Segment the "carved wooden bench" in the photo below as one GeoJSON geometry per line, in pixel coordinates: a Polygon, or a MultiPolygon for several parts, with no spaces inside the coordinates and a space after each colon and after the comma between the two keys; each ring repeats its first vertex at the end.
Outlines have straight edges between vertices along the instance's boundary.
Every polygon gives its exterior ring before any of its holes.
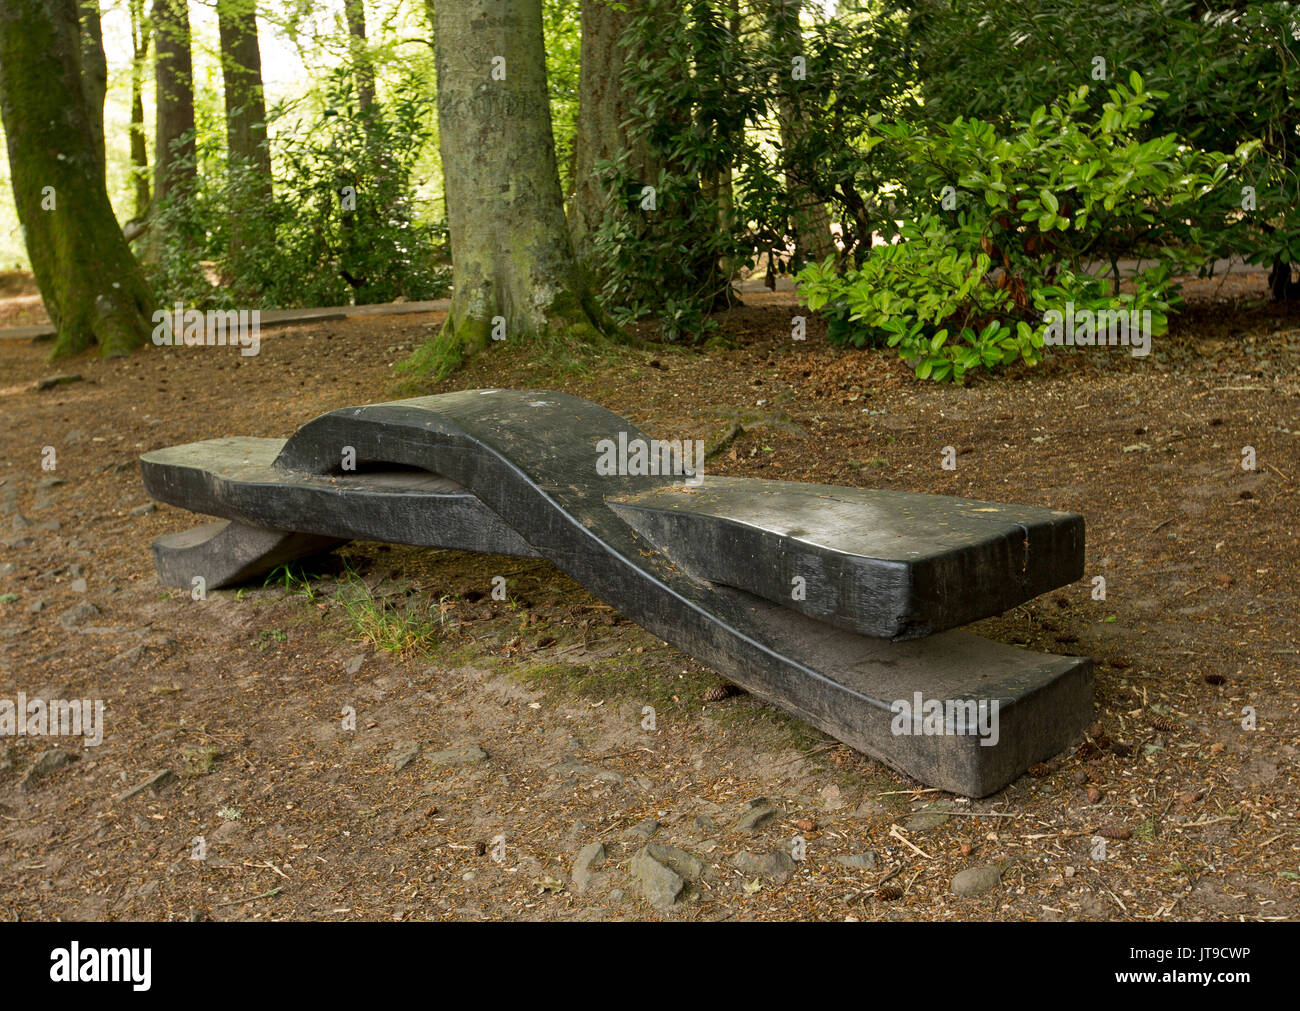
{"type": "Polygon", "coordinates": [[[654,440],[617,415],[583,399],[547,391],[472,390],[334,411],[305,424],[290,439],[226,438],[156,450],[141,457],[144,485],[154,499],[225,520],[161,538],[153,546],[161,582],[188,587],[197,575],[212,589],[256,577],[285,562],[355,539],[545,558],[621,613],[756,695],[930,785],[973,797],[989,794],[1072,743],[1092,717],[1092,664],[1088,658],[1037,654],[956,630],[1081,577],[1085,526],[1078,514],[957,498],[694,474],[608,474],[596,465],[603,448],[654,440]],[[341,468],[350,453],[357,469],[341,468]]]}

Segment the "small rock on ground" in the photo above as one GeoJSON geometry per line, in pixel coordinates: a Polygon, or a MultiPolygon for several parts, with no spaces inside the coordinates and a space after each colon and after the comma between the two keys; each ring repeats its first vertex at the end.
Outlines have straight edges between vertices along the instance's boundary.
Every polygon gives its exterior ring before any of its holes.
{"type": "Polygon", "coordinates": [[[147,789],[152,790],[156,795],[164,787],[176,780],[176,775],[169,769],[162,769],[157,772],[141,783],[118,795],[118,801],[124,801],[130,799],[147,789]]]}
{"type": "Polygon", "coordinates": [[[93,603],[82,603],[60,615],[59,620],[63,627],[70,630],[79,626],[92,617],[98,616],[101,612],[93,603]]]}
{"type": "Polygon", "coordinates": [[[647,852],[647,848],[642,848],[632,858],[629,865],[629,870],[643,896],[654,906],[664,908],[672,906],[679,898],[685,886],[685,880],[670,868],[656,859],[647,852]]]}
{"type": "Polygon", "coordinates": [[[950,820],[949,806],[941,802],[918,810],[905,820],[903,827],[909,832],[923,832],[937,827],[950,820]]]}
{"type": "Polygon", "coordinates": [[[681,877],[687,880],[694,880],[700,877],[704,870],[704,864],[698,857],[687,851],[675,847],[647,844],[642,850],[655,860],[669,867],[681,877]]]}
{"type": "Polygon", "coordinates": [[[592,872],[600,868],[606,860],[606,851],[602,843],[594,842],[588,844],[581,849],[575,858],[570,877],[577,892],[585,891],[589,884],[592,872]]]}
{"type": "Polygon", "coordinates": [[[733,859],[733,865],[748,877],[764,877],[781,882],[787,881],[795,868],[795,862],[789,853],[783,850],[776,850],[763,854],[756,854],[746,851],[738,852],[733,859]]]}
{"type": "Polygon", "coordinates": [[[387,757],[387,762],[393,766],[394,771],[400,771],[418,756],[420,749],[420,742],[413,741],[397,742],[387,757]]]}
{"type": "Polygon", "coordinates": [[[999,886],[1001,878],[1001,869],[995,866],[986,866],[982,867],[969,868],[960,872],[951,880],[951,890],[955,895],[969,896],[981,894],[999,886]]]}
{"type": "Polygon", "coordinates": [[[761,797],[749,802],[747,809],[732,826],[733,831],[749,833],[756,831],[775,816],[777,810],[775,806],[765,798],[761,797]]]}
{"type": "Polygon", "coordinates": [[[485,761],[488,757],[488,753],[476,744],[471,744],[465,746],[447,749],[432,753],[428,757],[428,761],[436,766],[475,764],[485,761]]]}
{"type": "Polygon", "coordinates": [[[22,784],[22,789],[26,792],[36,787],[42,779],[55,771],[68,765],[78,759],[78,755],[59,749],[49,749],[41,753],[24,778],[22,784]]]}

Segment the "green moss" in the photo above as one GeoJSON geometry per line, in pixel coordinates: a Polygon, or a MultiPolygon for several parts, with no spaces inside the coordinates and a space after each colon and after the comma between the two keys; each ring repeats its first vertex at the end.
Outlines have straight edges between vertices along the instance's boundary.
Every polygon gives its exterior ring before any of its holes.
{"type": "Polygon", "coordinates": [[[196,778],[210,773],[220,755],[219,749],[213,745],[203,747],[186,747],[182,749],[182,763],[181,776],[187,778],[196,778]]]}
{"type": "Polygon", "coordinates": [[[639,658],[621,655],[584,664],[549,662],[514,667],[506,671],[511,680],[524,684],[552,699],[575,697],[596,700],[612,699],[653,706],[658,713],[684,712],[698,707],[704,691],[719,682],[711,675],[686,674],[675,677],[667,672],[653,669],[639,658]]]}
{"type": "Polygon", "coordinates": [[[396,367],[396,375],[406,381],[399,385],[399,391],[422,383],[436,383],[460,368],[465,360],[465,353],[460,341],[445,327],[438,335],[418,347],[396,367]]]}

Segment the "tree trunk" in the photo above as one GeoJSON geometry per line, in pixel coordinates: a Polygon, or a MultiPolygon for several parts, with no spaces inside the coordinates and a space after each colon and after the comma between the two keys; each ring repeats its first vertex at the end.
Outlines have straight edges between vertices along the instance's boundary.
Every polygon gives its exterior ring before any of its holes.
{"type": "Polygon", "coordinates": [[[351,58],[358,98],[359,110],[363,113],[373,106],[375,99],[375,83],[374,72],[367,46],[367,33],[363,0],[344,0],[344,11],[349,33],[351,58]]]}
{"type": "Polygon", "coordinates": [[[256,20],[256,0],[217,0],[227,127],[228,154],[256,172],[265,182],[264,196],[269,197],[271,190],[271,161],[266,139],[266,116],[261,59],[256,20]]]}
{"type": "MultiPolygon", "coordinates": [[[[228,174],[238,185],[232,190],[240,201],[250,200],[264,205],[272,196],[271,162],[266,130],[266,113],[256,15],[256,0],[217,0],[217,8],[227,129],[228,174]]],[[[231,221],[228,254],[234,261],[249,243],[249,224],[244,216],[236,214],[231,221]]]]}
{"type": "Polygon", "coordinates": [[[155,39],[156,118],[154,191],[156,202],[161,203],[174,195],[182,196],[193,191],[196,171],[194,161],[196,147],[190,28],[186,0],[154,0],[152,16],[155,39]]]}
{"type": "Polygon", "coordinates": [[[98,0],[79,0],[79,15],[81,46],[81,81],[91,128],[92,139],[102,173],[105,167],[104,104],[107,87],[107,66],[103,43],[101,19],[98,0]]]}
{"type": "Polygon", "coordinates": [[[107,195],[83,79],[78,0],[6,0],[0,4],[0,115],[6,135],[15,202],[38,286],[57,333],[53,356],[72,354],[98,344],[105,355],[121,355],[149,340],[154,299],[117,223],[107,195]]]}
{"type": "Polygon", "coordinates": [[[437,81],[441,156],[446,180],[453,265],[453,298],[442,340],[456,356],[487,347],[498,316],[506,339],[515,340],[566,332],[582,341],[599,338],[605,319],[580,281],[565,220],[552,133],[543,44],[541,0],[466,0],[436,4],[437,81]]]}
{"type": "Polygon", "coordinates": [[[792,59],[802,54],[802,35],[800,23],[801,0],[772,0],[770,22],[778,61],[776,71],[781,78],[777,88],[777,111],[781,141],[781,155],[789,205],[791,209],[790,225],[794,240],[796,260],[819,262],[837,252],[830,229],[831,220],[824,203],[813,194],[800,172],[801,159],[796,154],[808,127],[796,96],[800,82],[792,78],[792,59]]]}
{"type": "MultiPolygon", "coordinates": [[[[578,124],[574,145],[573,193],[569,209],[569,226],[579,262],[589,263],[592,238],[607,214],[607,196],[597,174],[596,162],[613,159],[630,146],[624,124],[629,116],[630,98],[619,82],[628,54],[619,41],[630,20],[630,4],[624,3],[616,10],[611,0],[581,0],[581,55],[578,124]]],[[[629,168],[646,184],[654,184],[659,172],[645,144],[637,144],[629,153],[629,168]]]]}
{"type": "Polygon", "coordinates": [[[144,11],[144,0],[131,0],[129,13],[131,22],[133,53],[131,73],[130,158],[135,197],[135,219],[142,220],[147,216],[151,200],[147,145],[144,123],[143,80],[149,45],[150,27],[144,11]]]}

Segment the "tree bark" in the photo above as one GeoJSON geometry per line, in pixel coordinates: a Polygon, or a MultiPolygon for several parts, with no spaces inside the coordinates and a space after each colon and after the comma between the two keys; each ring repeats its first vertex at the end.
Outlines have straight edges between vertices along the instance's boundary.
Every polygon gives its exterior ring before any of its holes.
{"type": "Polygon", "coordinates": [[[581,0],[581,53],[578,124],[574,147],[573,191],[568,220],[576,254],[581,264],[590,261],[592,238],[608,212],[607,195],[597,175],[596,163],[613,159],[622,151],[629,151],[629,166],[646,185],[654,183],[659,173],[645,144],[630,145],[624,125],[630,112],[630,97],[621,84],[621,75],[629,54],[619,41],[631,18],[629,2],[615,7],[612,0],[581,0]]]}
{"type": "Polygon", "coordinates": [[[224,94],[227,119],[227,142],[229,155],[257,173],[260,180],[264,180],[263,196],[269,197],[271,192],[271,161],[266,139],[266,114],[261,59],[256,20],[256,0],[216,0],[222,56],[224,94]]]}
{"type": "Polygon", "coordinates": [[[580,280],[565,219],[553,141],[544,55],[541,0],[463,0],[457,3],[437,2],[435,16],[440,147],[447,188],[453,267],[453,297],[442,340],[458,354],[469,354],[488,346],[497,316],[507,339],[528,339],[562,331],[582,341],[600,337],[605,318],[580,280]]]}
{"type": "Polygon", "coordinates": [[[359,110],[364,113],[373,106],[375,99],[375,84],[374,71],[367,47],[367,33],[363,0],[344,0],[344,12],[350,38],[350,52],[358,98],[359,110]]]}
{"type": "Polygon", "coordinates": [[[802,35],[800,23],[802,0],[772,0],[770,20],[778,62],[775,72],[783,78],[777,89],[777,111],[782,150],[781,155],[789,205],[791,209],[790,223],[797,259],[819,262],[837,252],[830,229],[830,217],[824,204],[814,195],[801,177],[797,152],[808,128],[796,96],[799,82],[791,79],[792,58],[802,54],[802,35]]]}
{"type": "Polygon", "coordinates": [[[172,196],[192,193],[195,179],[195,125],[190,27],[186,0],[154,0],[152,15],[155,39],[156,112],[154,193],[156,202],[160,203],[172,196]]]}
{"type": "Polygon", "coordinates": [[[151,200],[147,144],[144,123],[143,88],[144,73],[149,45],[150,31],[149,23],[145,16],[144,0],[130,0],[129,13],[131,22],[133,53],[131,72],[130,158],[135,200],[135,219],[142,220],[147,216],[151,200]]]}
{"type": "Polygon", "coordinates": [[[81,67],[81,81],[91,128],[91,133],[101,171],[105,169],[104,105],[107,88],[107,64],[104,50],[100,10],[98,0],[80,0],[78,13],[80,26],[82,62],[81,67]]]}
{"type": "Polygon", "coordinates": [[[84,85],[78,0],[6,0],[0,4],[0,115],[6,135],[14,196],[36,281],[57,334],[52,356],[72,354],[98,344],[105,356],[125,353],[149,340],[154,298],[119,228],[107,195],[93,132],[93,119],[84,85]]]}
{"type": "MultiPolygon", "coordinates": [[[[228,176],[238,182],[237,199],[266,203],[272,196],[271,160],[266,131],[266,113],[256,15],[256,0],[217,0],[218,23],[222,60],[223,87],[226,113],[228,176]]],[[[243,215],[234,214],[230,224],[228,255],[235,260],[249,243],[249,225],[243,215]]]]}

